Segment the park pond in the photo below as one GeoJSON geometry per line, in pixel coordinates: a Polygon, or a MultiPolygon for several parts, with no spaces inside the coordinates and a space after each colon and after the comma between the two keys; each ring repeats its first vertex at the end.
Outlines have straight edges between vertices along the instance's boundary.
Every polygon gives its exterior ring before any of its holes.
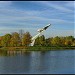
{"type": "Polygon", "coordinates": [[[75,74],[75,50],[63,50],[59,51],[61,50],[57,50],[55,51],[47,51],[43,52],[39,51],[34,51],[23,53],[18,52],[17,54],[11,54],[9,55],[10,54],[1,55],[0,53],[0,74],[75,74]]]}

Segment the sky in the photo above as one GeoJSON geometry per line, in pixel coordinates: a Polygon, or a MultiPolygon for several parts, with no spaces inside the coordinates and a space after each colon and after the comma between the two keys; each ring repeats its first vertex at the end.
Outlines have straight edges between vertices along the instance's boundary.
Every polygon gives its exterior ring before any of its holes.
{"type": "Polygon", "coordinates": [[[75,38],[75,25],[74,27],[75,21],[74,22],[75,14],[74,16],[75,10],[75,1],[0,1],[0,36],[2,36],[6,34],[6,33],[19,32],[20,29],[21,31],[21,29],[25,31],[23,32],[25,32],[29,31],[32,36],[36,35],[38,33],[37,30],[41,28],[42,28],[48,24],[51,24],[51,26],[43,33],[45,36],[46,37],[64,36],[74,36],[75,38]]]}

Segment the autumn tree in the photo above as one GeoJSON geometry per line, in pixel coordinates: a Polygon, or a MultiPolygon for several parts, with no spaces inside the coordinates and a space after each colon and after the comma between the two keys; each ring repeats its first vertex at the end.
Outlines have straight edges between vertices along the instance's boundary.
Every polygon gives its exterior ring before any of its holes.
{"type": "Polygon", "coordinates": [[[12,37],[10,41],[10,45],[13,46],[20,46],[21,42],[20,38],[19,33],[15,32],[13,34],[12,32],[12,37]]]}
{"type": "Polygon", "coordinates": [[[29,45],[31,42],[31,36],[29,32],[27,32],[23,34],[22,43],[23,46],[29,46],[29,45]]]}
{"type": "Polygon", "coordinates": [[[0,48],[2,45],[2,36],[0,36],[0,48]]]}
{"type": "MultiPolygon", "coordinates": [[[[4,36],[0,36],[0,47],[5,46],[3,47],[13,46],[11,47],[24,46],[29,46],[31,42],[31,36],[29,32],[23,33],[22,29],[21,31],[20,29],[20,33],[14,32],[11,34],[5,34],[4,36]]],[[[54,37],[45,38],[45,36],[43,35],[41,36],[40,36],[37,38],[36,39],[34,45],[35,46],[75,46],[75,38],[73,36],[59,37],[58,36],[54,37]]]]}
{"type": "Polygon", "coordinates": [[[10,42],[11,36],[10,34],[7,34],[3,36],[2,41],[2,45],[6,47],[6,46],[10,46],[10,42]]]}
{"type": "Polygon", "coordinates": [[[60,42],[60,38],[58,36],[54,37],[51,41],[51,44],[55,46],[59,46],[61,41],[60,42]]]}
{"type": "Polygon", "coordinates": [[[74,37],[72,36],[66,36],[65,39],[65,43],[63,43],[67,46],[71,46],[73,42],[74,37]]]}
{"type": "Polygon", "coordinates": [[[72,44],[72,46],[75,46],[75,39],[72,44]]]}

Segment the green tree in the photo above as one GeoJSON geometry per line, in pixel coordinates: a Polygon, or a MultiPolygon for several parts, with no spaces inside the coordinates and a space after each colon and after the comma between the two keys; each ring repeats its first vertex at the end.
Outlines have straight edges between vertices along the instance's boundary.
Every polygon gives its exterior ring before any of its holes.
{"type": "Polygon", "coordinates": [[[59,46],[61,42],[60,38],[57,36],[53,38],[51,42],[52,45],[55,46],[59,46]]]}
{"type": "Polygon", "coordinates": [[[48,38],[45,40],[46,44],[45,42],[46,46],[52,46],[51,42],[53,38],[53,37],[49,38],[48,38]]]}
{"type": "Polygon", "coordinates": [[[40,46],[45,46],[45,36],[43,35],[42,36],[41,35],[39,39],[40,43],[40,46]]]}
{"type": "Polygon", "coordinates": [[[43,35],[41,36],[37,38],[36,37],[35,44],[33,45],[38,46],[45,46],[46,44],[45,40],[45,36],[43,35]]]}
{"type": "Polygon", "coordinates": [[[38,36],[35,40],[34,46],[39,46],[40,44],[39,38],[38,36]]]}

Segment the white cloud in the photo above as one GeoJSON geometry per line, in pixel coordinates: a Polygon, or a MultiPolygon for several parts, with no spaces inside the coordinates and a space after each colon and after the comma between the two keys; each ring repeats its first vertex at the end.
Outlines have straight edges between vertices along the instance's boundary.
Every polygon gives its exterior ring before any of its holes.
{"type": "MultiPolygon", "coordinates": [[[[4,23],[2,22],[9,23],[16,23],[14,22],[18,23],[19,20],[19,24],[20,22],[24,22],[22,23],[21,24],[25,23],[27,21],[42,22],[42,20],[45,24],[45,22],[48,23],[46,22],[50,23],[48,22],[59,23],[72,23],[74,22],[64,20],[61,18],[62,19],[55,18],[57,19],[53,18],[48,18],[41,16],[42,14],[47,15],[51,13],[51,15],[54,15],[55,17],[55,13],[57,15],[58,14],[65,14],[63,13],[56,13],[55,12],[47,10],[43,11],[31,11],[33,10],[29,11],[24,10],[24,11],[17,9],[7,9],[3,8],[5,9],[0,9],[0,15],[1,13],[0,18],[0,23],[4,23]]],[[[50,5],[47,1],[45,4],[48,5],[46,4],[50,5]]],[[[42,3],[44,3],[43,1],[42,3]]],[[[52,3],[52,5],[53,5],[53,4],[52,3]]],[[[54,5],[54,7],[55,7],[55,6],[54,5]]]]}
{"type": "Polygon", "coordinates": [[[0,4],[10,4],[12,2],[10,1],[0,1],[0,4]]]}
{"type": "MultiPolygon", "coordinates": [[[[53,28],[52,27],[48,28],[46,31],[45,30],[43,34],[44,34],[46,38],[49,37],[62,36],[70,36],[70,35],[74,36],[74,31],[72,30],[65,30],[57,29],[59,30],[55,29],[51,29],[53,28]]],[[[19,32],[20,29],[23,29],[25,31],[23,32],[29,31],[31,34],[33,36],[37,34],[37,28],[20,28],[22,27],[18,28],[14,28],[2,27],[1,29],[0,27],[0,31],[1,35],[6,35],[4,34],[10,33],[11,34],[13,32],[19,32]]]]}
{"type": "Polygon", "coordinates": [[[68,2],[64,5],[68,7],[73,7],[74,9],[75,1],[66,1],[68,2]]]}
{"type": "Polygon", "coordinates": [[[74,12],[72,10],[67,8],[60,5],[58,5],[51,3],[47,1],[40,1],[39,3],[43,4],[49,7],[51,7],[55,9],[59,10],[63,12],[74,12]]]}
{"type": "Polygon", "coordinates": [[[1,8],[4,7],[2,8],[10,6],[12,2],[13,1],[0,1],[0,8],[1,8]]]}
{"type": "Polygon", "coordinates": [[[59,24],[69,23],[73,23],[73,22],[60,19],[54,19],[42,17],[32,16],[21,16],[23,17],[19,16],[7,16],[4,18],[5,17],[1,18],[0,17],[0,22],[1,24],[4,23],[12,24],[10,23],[14,24],[18,24],[21,25],[19,24],[25,25],[25,24],[29,25],[27,24],[32,25],[32,21],[34,24],[35,22],[38,23],[39,21],[39,25],[42,21],[43,23],[42,24],[46,23],[50,23],[50,22],[54,24],[60,23],[59,24]],[[29,22],[29,23],[28,24],[28,22],[29,22]]]}
{"type": "MultiPolygon", "coordinates": [[[[51,3],[45,2],[39,2],[41,3],[45,3],[43,4],[49,7],[52,7],[56,9],[60,10],[60,12],[59,13],[54,12],[54,10],[50,11],[49,9],[41,11],[37,11],[33,10],[34,11],[30,10],[20,10],[15,8],[9,9],[11,8],[5,8],[5,7],[10,6],[12,2],[8,2],[8,1],[4,3],[4,0],[1,4],[0,2],[0,8],[2,4],[2,8],[4,6],[4,8],[0,9],[0,32],[4,34],[10,32],[18,31],[20,29],[24,29],[25,31],[29,30],[28,31],[32,32],[32,34],[35,34],[37,31],[36,32],[37,28],[41,28],[42,27],[46,24],[51,23],[53,27],[55,24],[55,26],[58,25],[63,25],[61,24],[65,25],[69,25],[67,27],[70,25],[71,26],[72,25],[73,27],[74,23],[72,21],[66,20],[60,17],[59,19],[58,16],[56,18],[57,13],[59,15],[60,14],[65,16],[66,17],[64,14],[65,13],[62,13],[65,12],[69,13],[67,12],[71,12],[73,11],[64,7],[59,6],[61,5],[56,5],[51,3]],[[54,16],[52,19],[51,16],[54,16]],[[51,17],[47,17],[48,15],[51,17]],[[29,27],[30,25],[31,27],[32,28],[29,27]],[[45,15],[47,16],[42,16],[45,15]],[[10,25],[13,24],[12,26],[10,25]],[[52,14],[50,15],[48,14],[52,14]],[[35,29],[34,27],[35,25],[35,29]],[[61,13],[62,10],[63,12],[62,11],[61,13]]],[[[50,35],[55,35],[56,33],[56,31],[53,32],[52,30],[53,34],[50,35]]],[[[70,33],[71,34],[73,33],[69,31],[69,33],[67,30],[68,34],[70,33]]],[[[60,33],[61,29],[59,32],[62,36],[63,34],[60,33]]],[[[73,17],[70,15],[69,15],[69,16],[73,17]]],[[[47,35],[49,33],[48,31],[47,35]]],[[[66,31],[65,33],[67,34],[66,31]]],[[[58,27],[57,29],[59,29],[58,27]]]]}

